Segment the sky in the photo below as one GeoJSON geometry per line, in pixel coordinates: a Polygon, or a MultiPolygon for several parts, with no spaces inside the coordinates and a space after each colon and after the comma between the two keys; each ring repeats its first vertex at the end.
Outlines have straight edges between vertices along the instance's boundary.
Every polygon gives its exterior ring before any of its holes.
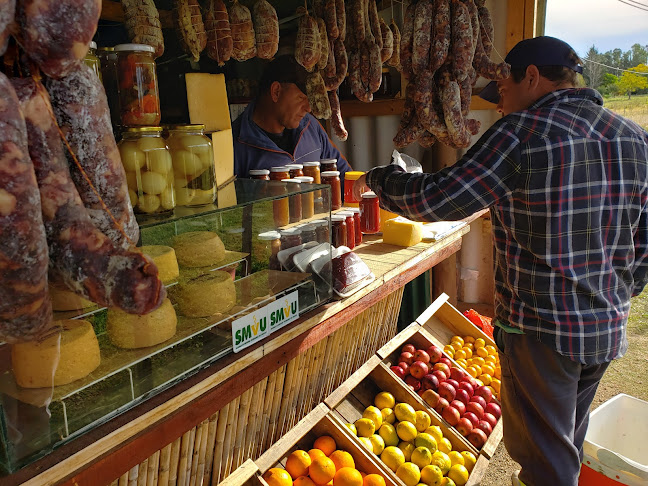
{"type": "Polygon", "coordinates": [[[569,43],[582,58],[593,44],[600,53],[618,48],[625,52],[634,44],[648,45],[648,0],[623,0],[629,3],[645,5],[644,11],[617,0],[547,0],[545,35],[557,37],[569,43]]]}

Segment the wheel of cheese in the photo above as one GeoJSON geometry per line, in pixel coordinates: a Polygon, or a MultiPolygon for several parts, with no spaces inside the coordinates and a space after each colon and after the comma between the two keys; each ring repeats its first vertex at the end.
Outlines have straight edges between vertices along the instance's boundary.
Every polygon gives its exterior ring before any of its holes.
{"type": "Polygon", "coordinates": [[[38,388],[64,385],[87,376],[100,365],[100,354],[99,345],[93,327],[87,320],[62,320],[54,322],[61,330],[40,341],[28,342],[12,345],[12,364],[14,376],[18,385],[24,388],[38,388]]]}
{"type": "Polygon", "coordinates": [[[215,314],[228,312],[236,303],[236,292],[233,281],[229,273],[221,271],[213,271],[188,281],[179,283],[177,290],[174,294],[177,299],[178,308],[183,315],[190,317],[207,317],[215,314]]]}
{"type": "Polygon", "coordinates": [[[196,232],[190,232],[175,236],[173,242],[173,246],[175,250],[178,262],[181,266],[188,267],[203,267],[215,264],[222,260],[225,254],[225,248],[219,236],[215,233],[207,231],[198,231],[196,232]]]}
{"type": "Polygon", "coordinates": [[[174,309],[169,299],[165,299],[160,307],[151,313],[144,315],[135,315],[126,313],[120,309],[112,308],[107,311],[107,332],[110,340],[115,346],[128,349],[141,348],[157,345],[173,337],[176,333],[177,317],[174,309]]]}
{"type": "Polygon", "coordinates": [[[158,269],[158,274],[163,283],[168,283],[176,280],[179,276],[179,269],[175,251],[172,247],[161,245],[145,245],[140,248],[141,252],[152,258],[158,269]]]}
{"type": "Polygon", "coordinates": [[[81,310],[95,305],[94,303],[78,295],[61,285],[55,284],[50,284],[49,291],[53,311],[64,311],[81,310]]]}

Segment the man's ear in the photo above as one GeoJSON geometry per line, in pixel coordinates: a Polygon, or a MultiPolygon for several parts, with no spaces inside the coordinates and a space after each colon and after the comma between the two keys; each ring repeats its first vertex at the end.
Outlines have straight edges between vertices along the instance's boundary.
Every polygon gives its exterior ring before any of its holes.
{"type": "Polygon", "coordinates": [[[279,81],[275,81],[271,84],[270,89],[270,93],[272,101],[276,103],[278,101],[281,91],[282,88],[281,83],[277,82],[279,81]]]}
{"type": "Polygon", "coordinates": [[[529,65],[526,70],[526,75],[524,81],[527,85],[529,89],[534,90],[537,88],[540,82],[540,74],[538,68],[534,65],[529,65]]]}

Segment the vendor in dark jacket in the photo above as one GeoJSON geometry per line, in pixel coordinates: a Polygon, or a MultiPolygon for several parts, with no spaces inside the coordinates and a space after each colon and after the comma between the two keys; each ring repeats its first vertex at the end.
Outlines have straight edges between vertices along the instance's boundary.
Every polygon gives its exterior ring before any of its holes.
{"type": "Polygon", "coordinates": [[[344,173],[352,169],[334,145],[316,118],[310,114],[311,110],[306,92],[306,83],[307,71],[297,63],[293,55],[281,55],[267,65],[259,84],[259,95],[233,123],[234,162],[235,174],[239,177],[247,177],[250,169],[268,169],[276,166],[335,158],[342,178],[344,173]]]}

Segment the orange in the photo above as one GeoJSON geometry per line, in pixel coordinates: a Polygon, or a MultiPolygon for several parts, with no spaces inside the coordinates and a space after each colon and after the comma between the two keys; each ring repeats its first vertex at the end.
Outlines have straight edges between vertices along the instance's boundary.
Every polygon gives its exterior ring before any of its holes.
{"type": "Polygon", "coordinates": [[[349,452],[341,450],[335,450],[329,457],[334,463],[337,471],[345,467],[355,468],[355,464],[354,460],[352,456],[349,452]]]}
{"type": "Polygon", "coordinates": [[[350,467],[343,467],[335,473],[333,481],[334,486],[363,486],[363,479],[361,473],[357,469],[350,467]]]}
{"type": "Polygon", "coordinates": [[[309,477],[305,476],[301,476],[294,480],[293,486],[316,486],[315,484],[309,477]]]}
{"type": "Polygon", "coordinates": [[[334,439],[329,436],[322,436],[314,441],[313,448],[322,450],[326,456],[329,456],[332,452],[336,450],[337,446],[334,439]]]}
{"type": "Polygon", "coordinates": [[[317,457],[312,462],[309,468],[309,477],[318,485],[324,485],[334,478],[336,471],[334,462],[329,457],[317,457]]]}
{"type": "Polygon", "coordinates": [[[376,474],[369,474],[364,477],[363,486],[384,486],[386,485],[385,480],[382,475],[376,474]]]}
{"type": "Polygon", "coordinates": [[[307,475],[308,473],[308,469],[312,461],[311,457],[309,455],[306,451],[302,450],[295,450],[287,457],[285,468],[288,473],[294,478],[307,475]]]}
{"type": "Polygon", "coordinates": [[[326,456],[322,450],[313,448],[308,451],[308,455],[310,456],[312,462],[316,457],[326,457],[326,456]]]}
{"type": "Polygon", "coordinates": [[[291,476],[285,469],[279,468],[271,468],[263,475],[263,479],[271,486],[292,486],[293,481],[291,476]]]}

